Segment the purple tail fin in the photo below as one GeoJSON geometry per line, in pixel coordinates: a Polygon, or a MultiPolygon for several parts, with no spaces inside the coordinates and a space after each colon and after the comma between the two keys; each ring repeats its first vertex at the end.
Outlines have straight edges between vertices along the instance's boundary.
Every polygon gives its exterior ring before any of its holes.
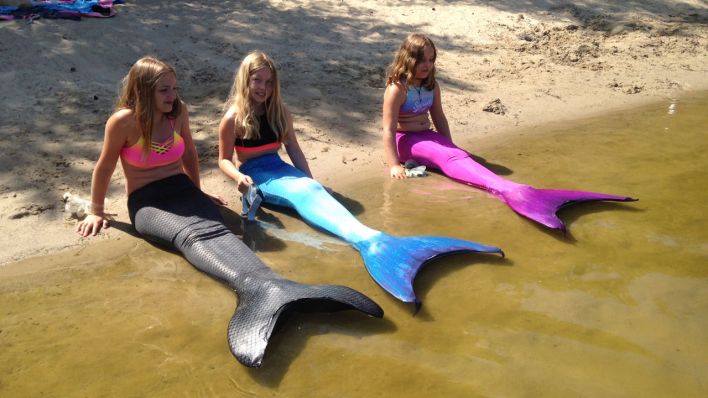
{"type": "Polygon", "coordinates": [[[519,185],[505,192],[497,193],[514,211],[526,217],[542,224],[550,228],[562,230],[565,234],[566,228],[562,221],[557,217],[556,212],[566,205],[579,202],[594,201],[620,201],[625,202],[638,200],[630,197],[603,194],[599,193],[567,190],[538,189],[525,185],[519,185]]]}
{"type": "Polygon", "coordinates": [[[505,202],[515,211],[520,214],[553,229],[559,229],[565,232],[565,227],[561,220],[556,216],[556,212],[563,206],[571,203],[589,201],[636,201],[629,197],[579,191],[539,189],[504,179],[477,162],[465,151],[456,146],[449,138],[431,130],[412,134],[408,134],[400,132],[396,134],[397,150],[401,161],[412,159],[423,165],[441,170],[447,176],[460,182],[477,187],[491,193],[505,202]]]}

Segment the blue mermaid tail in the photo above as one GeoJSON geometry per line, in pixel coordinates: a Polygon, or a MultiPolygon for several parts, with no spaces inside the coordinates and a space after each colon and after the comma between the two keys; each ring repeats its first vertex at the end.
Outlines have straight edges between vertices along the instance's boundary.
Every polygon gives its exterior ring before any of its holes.
{"type": "Polygon", "coordinates": [[[362,256],[367,270],[376,283],[399,300],[419,306],[420,302],[413,291],[412,282],[420,268],[428,261],[440,256],[464,252],[478,252],[503,254],[502,250],[495,247],[458,239],[430,236],[406,237],[394,237],[368,227],[361,223],[316,181],[308,177],[298,169],[286,163],[276,154],[269,154],[248,161],[241,165],[240,171],[251,177],[262,193],[264,202],[295,209],[306,222],[341,238],[358,250],[362,256]]]}
{"type": "Polygon", "coordinates": [[[396,237],[380,233],[371,238],[354,243],[353,245],[362,255],[367,270],[373,279],[385,290],[403,302],[414,303],[418,308],[420,304],[413,290],[412,283],[420,268],[428,261],[440,256],[469,251],[470,252],[497,253],[503,255],[500,248],[458,239],[432,236],[402,237],[396,237]]]}

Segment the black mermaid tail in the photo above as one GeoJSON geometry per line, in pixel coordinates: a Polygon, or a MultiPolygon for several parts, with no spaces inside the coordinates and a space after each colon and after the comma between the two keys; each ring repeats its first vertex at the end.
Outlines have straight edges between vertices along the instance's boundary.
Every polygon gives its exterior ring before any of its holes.
{"type": "Polygon", "coordinates": [[[289,309],[313,311],[323,310],[328,311],[347,309],[356,309],[374,317],[383,317],[383,311],[377,304],[362,294],[344,286],[330,285],[305,285],[285,279],[271,270],[225,226],[217,208],[185,175],[181,174],[154,182],[132,193],[128,202],[131,220],[137,231],[148,240],[181,252],[190,263],[200,270],[221,281],[233,289],[239,297],[238,305],[228,327],[228,340],[232,354],[243,364],[250,367],[260,367],[267,344],[280,315],[289,309]]]}
{"type": "Polygon", "coordinates": [[[377,304],[362,294],[345,286],[329,285],[304,285],[276,276],[258,281],[252,280],[244,284],[242,288],[235,288],[239,296],[239,302],[228,326],[228,341],[232,353],[242,363],[251,367],[260,366],[268,341],[280,315],[292,307],[314,311],[335,311],[347,309],[356,309],[373,316],[379,317],[383,316],[383,311],[377,304]]]}

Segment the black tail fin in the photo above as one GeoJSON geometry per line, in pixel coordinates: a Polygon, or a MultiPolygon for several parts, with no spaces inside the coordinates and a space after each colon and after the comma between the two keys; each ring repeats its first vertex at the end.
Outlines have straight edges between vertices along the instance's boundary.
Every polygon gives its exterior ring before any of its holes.
{"type": "Polygon", "coordinates": [[[335,285],[306,285],[280,278],[265,280],[254,289],[239,294],[239,302],[236,310],[228,326],[228,340],[231,351],[238,361],[249,367],[260,367],[270,337],[279,317],[287,309],[297,304],[304,309],[314,311],[325,309],[327,311],[346,309],[355,309],[380,319],[383,315],[383,310],[374,302],[364,295],[348,287],[335,285]],[[328,307],[322,304],[333,304],[328,307]]]}

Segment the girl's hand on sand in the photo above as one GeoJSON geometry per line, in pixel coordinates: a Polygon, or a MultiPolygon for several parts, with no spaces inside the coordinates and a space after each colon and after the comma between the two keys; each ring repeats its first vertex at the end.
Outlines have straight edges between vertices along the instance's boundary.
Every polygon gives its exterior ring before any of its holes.
{"type": "Polygon", "coordinates": [[[405,170],[402,166],[398,165],[391,167],[390,172],[390,174],[391,178],[400,179],[405,179],[406,177],[405,170]]]}
{"type": "Polygon", "coordinates": [[[225,199],[218,195],[207,193],[209,192],[204,192],[204,194],[208,196],[215,204],[220,206],[224,206],[228,205],[228,203],[225,199]]]}
{"type": "Polygon", "coordinates": [[[104,217],[92,214],[89,214],[86,218],[79,223],[76,230],[79,235],[86,237],[90,235],[94,236],[99,233],[102,228],[106,229],[109,228],[108,220],[104,217]]]}
{"type": "Polygon", "coordinates": [[[249,188],[253,183],[253,182],[250,176],[244,175],[242,175],[238,178],[237,183],[237,187],[239,191],[243,194],[247,193],[249,188]]]}

